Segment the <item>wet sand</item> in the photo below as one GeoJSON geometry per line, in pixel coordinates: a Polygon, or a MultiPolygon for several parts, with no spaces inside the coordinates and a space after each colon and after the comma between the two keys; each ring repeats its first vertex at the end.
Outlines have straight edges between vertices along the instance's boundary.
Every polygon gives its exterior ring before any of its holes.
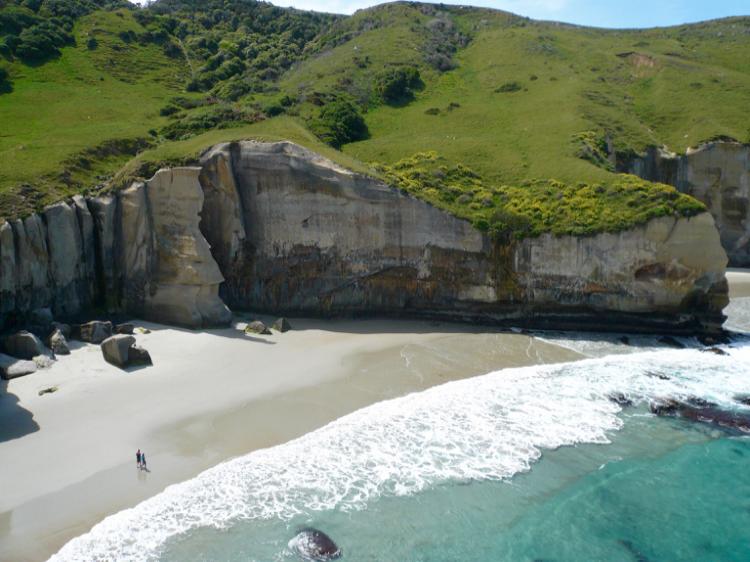
{"type": "Polygon", "coordinates": [[[141,323],[153,332],[136,338],[151,353],[155,366],[126,372],[105,363],[98,346],[82,344],[50,368],[9,382],[0,396],[0,550],[0,560],[45,560],[71,538],[84,532],[107,515],[133,505],[228,458],[290,440],[364,406],[453,380],[482,374],[505,367],[576,360],[582,356],[572,350],[522,334],[497,333],[462,325],[380,320],[334,321],[292,319],[294,331],[268,336],[247,336],[237,329],[194,332],[141,323]],[[146,451],[149,473],[136,469],[134,456],[138,447],[146,451]],[[56,393],[39,396],[38,390],[57,385],[56,393]]]}

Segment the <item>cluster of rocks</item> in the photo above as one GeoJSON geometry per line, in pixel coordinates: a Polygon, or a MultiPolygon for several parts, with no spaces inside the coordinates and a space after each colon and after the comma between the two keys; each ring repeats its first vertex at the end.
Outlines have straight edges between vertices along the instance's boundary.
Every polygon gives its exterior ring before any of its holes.
{"type": "Polygon", "coordinates": [[[270,329],[264,322],[257,320],[248,323],[244,330],[245,334],[271,335],[273,330],[282,333],[286,332],[292,329],[292,326],[286,318],[282,317],[276,320],[272,325],[270,329]]]}
{"type": "Polygon", "coordinates": [[[34,373],[39,369],[51,366],[58,356],[70,354],[69,340],[76,340],[101,346],[105,360],[119,367],[125,367],[138,364],[152,364],[148,352],[136,346],[133,335],[135,328],[131,323],[115,324],[111,322],[95,320],[81,324],[71,325],[55,321],[52,312],[49,308],[41,308],[31,312],[25,329],[10,333],[0,339],[0,376],[6,380],[34,373]]]}

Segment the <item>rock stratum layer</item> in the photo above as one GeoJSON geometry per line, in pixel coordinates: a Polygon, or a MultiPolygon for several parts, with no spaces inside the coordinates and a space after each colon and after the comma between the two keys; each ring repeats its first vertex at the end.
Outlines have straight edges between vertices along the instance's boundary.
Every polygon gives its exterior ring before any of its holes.
{"type": "Polygon", "coordinates": [[[37,215],[0,225],[0,314],[7,324],[22,318],[37,307],[51,305],[57,315],[74,315],[94,306],[194,328],[229,322],[228,307],[294,315],[382,315],[438,318],[525,327],[687,333],[719,332],[728,298],[724,272],[727,259],[711,216],[707,213],[691,218],[661,218],[624,232],[583,237],[544,235],[536,238],[500,244],[460,219],[371,178],[352,173],[307,150],[290,143],[239,142],[215,146],[204,154],[198,167],[160,170],[152,179],[111,195],[60,203],[37,215]]]}
{"type": "Polygon", "coordinates": [[[719,230],[722,244],[728,254],[731,266],[750,267],[750,145],[733,142],[711,142],[687,151],[686,155],[678,155],[661,148],[650,148],[643,157],[634,160],[628,164],[628,171],[650,181],[666,183],[674,186],[680,191],[693,196],[704,203],[712,214],[719,230]]]}

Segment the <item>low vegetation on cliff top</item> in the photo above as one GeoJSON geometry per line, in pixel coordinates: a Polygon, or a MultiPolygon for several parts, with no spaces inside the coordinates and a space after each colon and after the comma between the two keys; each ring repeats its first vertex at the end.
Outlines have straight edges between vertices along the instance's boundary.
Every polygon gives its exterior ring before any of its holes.
{"type": "Polygon", "coordinates": [[[22,214],[75,192],[108,189],[164,163],[188,162],[211,143],[242,138],[289,139],[321,152],[345,166],[378,175],[489,230],[513,223],[513,233],[563,232],[582,233],[619,229],[661,214],[693,214],[696,204],[659,186],[616,175],[617,161],[648,146],[665,144],[677,152],[719,134],[748,141],[750,96],[750,17],[650,30],[603,30],[534,21],[500,11],[413,3],[392,3],[345,16],[302,12],[244,0],[159,0],[143,10],[120,0],[5,0],[0,7],[0,216],[22,214]],[[414,169],[458,169],[443,192],[433,178],[417,187],[414,169]],[[441,154],[444,160],[410,156],[427,152],[441,154]]]}
{"type": "Polygon", "coordinates": [[[478,228],[497,238],[517,238],[532,237],[548,232],[558,235],[582,235],[623,230],[654,218],[665,216],[691,216],[706,210],[704,205],[670,186],[648,182],[631,175],[620,174],[603,181],[568,184],[554,180],[527,180],[515,185],[490,186],[474,171],[461,164],[451,164],[434,152],[420,153],[391,165],[381,165],[376,168],[388,182],[413,195],[471,221],[478,228]]]}

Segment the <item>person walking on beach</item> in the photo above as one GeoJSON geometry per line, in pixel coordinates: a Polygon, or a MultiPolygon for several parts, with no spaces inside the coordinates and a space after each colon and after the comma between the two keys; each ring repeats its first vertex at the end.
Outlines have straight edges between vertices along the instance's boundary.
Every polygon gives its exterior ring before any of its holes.
{"type": "Polygon", "coordinates": [[[145,455],[145,453],[141,453],[141,469],[143,470],[147,470],[146,460],[145,455]]]}
{"type": "Polygon", "coordinates": [[[140,450],[139,448],[136,454],[137,466],[140,469],[142,466],[142,454],[140,450]]]}

